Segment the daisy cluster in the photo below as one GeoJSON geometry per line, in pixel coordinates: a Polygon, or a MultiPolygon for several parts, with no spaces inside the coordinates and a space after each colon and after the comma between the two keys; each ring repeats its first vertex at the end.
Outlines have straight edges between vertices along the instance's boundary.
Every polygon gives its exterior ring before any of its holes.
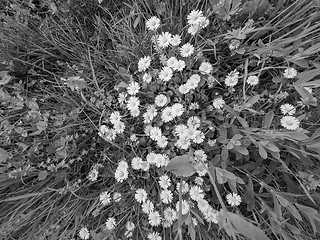
{"type": "MultiPolygon", "coordinates": [[[[149,152],[144,152],[139,156],[135,151],[133,156],[118,161],[114,176],[117,183],[124,183],[131,175],[138,176],[152,174],[153,178],[158,179],[159,194],[156,198],[148,193],[144,188],[133,186],[134,196],[136,203],[144,214],[145,218],[151,229],[146,238],[159,240],[162,236],[153,229],[160,226],[167,228],[172,226],[177,219],[180,210],[179,195],[180,183],[168,172],[164,169],[173,157],[188,153],[192,154],[195,161],[194,168],[197,174],[188,181],[182,181],[182,190],[183,198],[181,211],[183,215],[190,214],[190,209],[197,207],[205,220],[209,223],[218,223],[219,212],[207,200],[204,183],[208,168],[207,159],[211,157],[204,151],[207,147],[214,147],[217,143],[217,139],[212,138],[214,128],[212,123],[205,117],[201,108],[201,102],[194,102],[193,96],[200,95],[202,88],[211,89],[213,81],[218,81],[213,76],[213,65],[202,54],[201,50],[194,40],[196,35],[209,26],[209,21],[200,10],[193,10],[187,17],[189,38],[181,39],[182,33],[159,32],[161,21],[158,17],[150,17],[146,23],[146,27],[149,32],[151,44],[156,53],[140,57],[137,63],[135,75],[119,90],[118,101],[119,105],[117,111],[110,112],[99,129],[99,136],[108,141],[115,141],[117,136],[122,136],[138,144],[142,138],[148,146],[149,152]],[[125,122],[135,126],[130,128],[125,126],[125,122]]],[[[234,69],[217,83],[224,86],[231,92],[239,85],[240,79],[244,90],[246,85],[253,89],[260,81],[259,76],[253,73],[247,73],[244,77],[238,69],[234,69]]],[[[301,122],[294,116],[296,109],[292,104],[284,104],[279,108],[283,115],[280,122],[283,127],[289,130],[296,130],[301,122]]],[[[211,99],[207,109],[214,109],[219,113],[224,113],[226,104],[235,104],[225,102],[221,94],[211,99]]],[[[228,193],[225,199],[232,208],[241,205],[241,197],[236,193],[228,193]]],[[[135,228],[134,224],[130,221],[126,225],[125,237],[130,238],[135,228]]],[[[284,71],[284,78],[293,78],[298,74],[294,68],[289,68],[284,71]]],[[[109,205],[111,196],[107,192],[100,196],[101,205],[109,205]]],[[[106,227],[111,230],[116,226],[116,218],[107,219],[106,227]]],[[[193,218],[194,225],[197,225],[197,220],[193,218]]]]}

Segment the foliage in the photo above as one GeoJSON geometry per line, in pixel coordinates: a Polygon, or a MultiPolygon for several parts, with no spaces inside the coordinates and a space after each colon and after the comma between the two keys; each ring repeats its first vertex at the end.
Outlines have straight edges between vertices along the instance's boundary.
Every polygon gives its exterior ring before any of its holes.
{"type": "Polygon", "coordinates": [[[319,1],[287,1],[189,0],[180,1],[138,0],[114,1],[99,0],[55,1],[51,0],[29,1],[14,0],[0,2],[0,103],[1,107],[0,138],[0,223],[1,236],[5,239],[142,239],[317,239],[320,226],[319,203],[319,177],[320,141],[318,100],[320,95],[319,22],[319,1]]]}

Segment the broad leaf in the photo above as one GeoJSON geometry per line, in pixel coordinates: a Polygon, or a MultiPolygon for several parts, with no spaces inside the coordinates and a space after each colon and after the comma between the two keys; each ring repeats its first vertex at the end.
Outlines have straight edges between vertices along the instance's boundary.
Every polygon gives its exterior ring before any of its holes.
{"type": "Polygon", "coordinates": [[[219,184],[223,184],[227,182],[229,180],[227,179],[234,180],[240,184],[244,184],[244,181],[231,172],[227,171],[227,170],[216,167],[215,170],[216,170],[216,174],[217,180],[219,184]]]}
{"type": "Polygon", "coordinates": [[[6,162],[9,157],[9,155],[7,151],[2,148],[0,148],[0,164],[2,162],[6,162]]]}
{"type": "Polygon", "coordinates": [[[193,165],[195,163],[193,157],[192,157],[188,155],[184,155],[180,156],[177,156],[170,160],[170,161],[166,167],[164,168],[167,170],[175,174],[176,176],[181,177],[188,177],[192,176],[195,172],[195,168],[194,170],[193,165]]]}

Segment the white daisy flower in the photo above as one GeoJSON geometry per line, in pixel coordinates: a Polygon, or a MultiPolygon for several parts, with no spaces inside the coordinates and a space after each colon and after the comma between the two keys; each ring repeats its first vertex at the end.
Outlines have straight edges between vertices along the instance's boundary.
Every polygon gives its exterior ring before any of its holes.
{"type": "Polygon", "coordinates": [[[158,107],[162,107],[166,105],[168,101],[167,97],[163,94],[159,94],[155,99],[155,103],[158,107]]]}
{"type": "Polygon", "coordinates": [[[148,239],[149,240],[162,240],[162,239],[158,232],[153,232],[149,233],[147,237],[148,239]]]}
{"type": "Polygon", "coordinates": [[[145,56],[147,57],[140,58],[139,62],[138,63],[138,71],[140,72],[145,71],[148,67],[149,69],[149,67],[151,63],[151,57],[149,56],[145,56]]]}
{"type": "Polygon", "coordinates": [[[180,53],[182,57],[187,57],[191,56],[194,52],[194,48],[193,45],[189,44],[191,43],[187,43],[183,45],[180,49],[180,53]]]}
{"type": "Polygon", "coordinates": [[[134,108],[130,109],[130,115],[133,117],[138,117],[140,113],[140,111],[138,107],[136,108],[134,108]]]}
{"type": "Polygon", "coordinates": [[[173,70],[169,67],[163,67],[159,74],[159,79],[165,82],[169,81],[172,78],[173,74],[173,70]]]}
{"type": "Polygon", "coordinates": [[[196,184],[200,186],[203,185],[203,181],[204,181],[202,177],[196,177],[194,181],[196,184]]]}
{"type": "Polygon", "coordinates": [[[205,62],[201,63],[201,64],[199,68],[199,70],[203,75],[203,73],[210,74],[213,68],[211,64],[208,62],[205,62]]]}
{"type": "Polygon", "coordinates": [[[225,101],[220,97],[216,98],[215,98],[212,103],[213,107],[217,109],[219,109],[223,108],[223,106],[225,103],[225,101]]]}
{"type": "MultiPolygon", "coordinates": [[[[182,200],[182,215],[186,214],[188,213],[190,209],[190,205],[189,204],[186,200],[182,200]]],[[[176,210],[178,214],[179,212],[179,200],[176,204],[176,210]]]]}
{"type": "Polygon", "coordinates": [[[148,214],[154,211],[154,205],[149,199],[145,201],[142,205],[142,211],[147,214],[148,214]]]}
{"type": "Polygon", "coordinates": [[[150,136],[150,133],[153,127],[150,125],[146,125],[144,129],[144,131],[145,135],[150,136]]]}
{"type": "Polygon", "coordinates": [[[173,195],[171,191],[167,189],[163,189],[160,193],[160,197],[162,202],[166,204],[168,204],[172,201],[173,195]]]}
{"type": "Polygon", "coordinates": [[[157,145],[161,148],[165,148],[167,146],[168,142],[167,137],[163,136],[162,136],[158,138],[157,139],[157,145]]]}
{"type": "Polygon", "coordinates": [[[151,104],[152,105],[148,105],[147,108],[147,113],[151,115],[152,117],[152,119],[157,116],[158,113],[156,107],[155,106],[151,104]]]}
{"type": "Polygon", "coordinates": [[[127,93],[123,92],[122,92],[120,94],[119,92],[118,98],[118,102],[121,104],[125,102],[126,101],[127,93]]]}
{"type": "Polygon", "coordinates": [[[192,103],[190,103],[189,108],[189,110],[195,110],[200,108],[199,104],[196,102],[192,103]]]}
{"type": "Polygon", "coordinates": [[[163,175],[159,177],[159,181],[158,182],[161,188],[165,189],[169,188],[171,184],[171,179],[167,176],[169,175],[163,175]]]}
{"type": "Polygon", "coordinates": [[[150,213],[149,214],[148,218],[149,220],[149,224],[152,226],[159,226],[161,222],[161,218],[159,213],[158,211],[154,211],[150,213]]]}
{"type": "Polygon", "coordinates": [[[152,77],[151,74],[147,73],[144,73],[142,77],[143,82],[147,83],[147,84],[151,82],[152,81],[152,77]]]}
{"type": "Polygon", "coordinates": [[[136,142],[138,139],[136,135],[137,134],[132,134],[130,135],[130,139],[132,142],[136,142]]]}
{"type": "Polygon", "coordinates": [[[203,19],[203,12],[200,10],[192,10],[187,17],[188,23],[190,25],[198,25],[202,23],[203,19]]]}
{"type": "Polygon", "coordinates": [[[153,31],[157,30],[159,28],[160,24],[160,19],[154,16],[150,18],[149,18],[146,23],[146,26],[148,30],[153,31]]]}
{"type": "Polygon", "coordinates": [[[182,116],[183,112],[184,112],[184,108],[182,104],[178,103],[177,103],[173,105],[172,104],[171,108],[174,115],[174,117],[178,117],[182,116]]]}
{"type": "Polygon", "coordinates": [[[197,135],[192,139],[194,143],[200,144],[204,141],[205,137],[205,134],[203,132],[199,131],[195,134],[197,135]]]}
{"type": "Polygon", "coordinates": [[[175,221],[177,218],[177,212],[173,209],[169,207],[165,209],[164,212],[164,216],[165,220],[170,221],[175,221]]]}
{"type": "Polygon", "coordinates": [[[79,237],[82,239],[86,240],[90,238],[90,233],[87,227],[82,227],[79,232],[79,237]]]}
{"type": "Polygon", "coordinates": [[[139,92],[140,88],[140,87],[139,83],[138,83],[134,81],[130,83],[127,88],[127,91],[129,95],[135,95],[139,92]]]}
{"type": "Polygon", "coordinates": [[[148,162],[146,161],[142,161],[141,166],[141,170],[145,171],[145,172],[149,170],[150,166],[148,162]]]}
{"type": "Polygon", "coordinates": [[[181,137],[176,141],[175,146],[181,149],[187,150],[190,147],[191,143],[190,139],[185,137],[181,137]]]}
{"type": "Polygon", "coordinates": [[[128,99],[127,103],[127,107],[129,111],[130,110],[138,108],[140,104],[140,102],[138,98],[134,96],[132,96],[128,99]]]}
{"type": "Polygon", "coordinates": [[[205,152],[202,150],[196,150],[195,152],[194,150],[194,155],[196,160],[199,161],[203,161],[203,162],[207,160],[207,156],[205,152]]]}
{"type": "Polygon", "coordinates": [[[195,89],[197,87],[201,80],[201,77],[197,74],[193,74],[193,76],[192,74],[188,80],[187,79],[186,85],[191,89],[195,89]]]}
{"type": "Polygon", "coordinates": [[[192,128],[197,129],[200,127],[201,121],[199,117],[195,116],[191,116],[187,121],[187,126],[192,128]]]}
{"type": "Polygon", "coordinates": [[[230,72],[227,76],[225,80],[225,82],[226,86],[231,87],[235,86],[238,83],[239,73],[237,70],[233,70],[235,71],[230,72]]]}
{"type": "Polygon", "coordinates": [[[198,209],[204,214],[204,213],[208,212],[211,207],[209,203],[204,199],[202,198],[203,199],[199,199],[197,202],[198,209]]]}
{"type": "Polygon", "coordinates": [[[113,111],[115,112],[111,113],[109,119],[112,124],[114,124],[120,121],[121,119],[121,117],[119,111],[113,111]]]}
{"type": "Polygon", "coordinates": [[[106,190],[105,192],[102,192],[99,196],[100,201],[103,206],[104,206],[108,205],[111,201],[111,197],[110,192],[109,194],[106,190]]]}
{"type": "Polygon", "coordinates": [[[147,162],[150,164],[155,164],[156,162],[157,154],[153,152],[150,152],[146,157],[147,162]]]}
{"type": "Polygon", "coordinates": [[[208,211],[204,213],[204,218],[205,216],[206,221],[216,223],[214,224],[218,224],[219,216],[219,212],[211,207],[210,207],[208,211]]]}
{"type": "Polygon", "coordinates": [[[171,107],[165,107],[167,108],[163,109],[162,113],[161,118],[163,122],[168,122],[174,119],[174,114],[171,107]]]}
{"type": "Polygon", "coordinates": [[[259,82],[259,78],[256,76],[250,76],[246,79],[248,80],[246,81],[249,85],[254,86],[258,84],[259,82]]]}
{"type": "Polygon", "coordinates": [[[191,140],[194,140],[196,137],[198,133],[198,130],[192,127],[188,127],[187,131],[184,133],[185,134],[180,137],[185,137],[191,140]]]}
{"type": "Polygon", "coordinates": [[[191,199],[193,199],[195,201],[199,201],[199,200],[204,198],[203,190],[198,186],[192,186],[189,191],[189,192],[191,199]]]}
{"type": "Polygon", "coordinates": [[[295,114],[296,110],[296,109],[293,105],[289,104],[282,104],[280,107],[280,109],[283,115],[291,115],[295,114]]]}
{"type": "Polygon", "coordinates": [[[151,139],[155,141],[162,136],[162,132],[160,128],[158,127],[152,127],[151,131],[150,129],[150,133],[149,135],[151,139]]]}
{"type": "Polygon", "coordinates": [[[167,66],[173,69],[175,69],[178,62],[178,60],[174,57],[170,57],[167,61],[167,66]]]}
{"type": "Polygon", "coordinates": [[[180,90],[178,91],[182,94],[186,94],[192,89],[188,86],[190,85],[184,84],[182,85],[180,85],[178,90],[180,90]]]}
{"type": "Polygon", "coordinates": [[[187,31],[189,31],[187,32],[193,36],[197,34],[200,29],[200,25],[190,25],[187,31]]]}
{"type": "Polygon", "coordinates": [[[129,231],[133,231],[135,227],[135,225],[132,221],[128,221],[126,224],[126,229],[129,231]]]}
{"type": "Polygon", "coordinates": [[[116,202],[119,202],[121,199],[121,193],[117,192],[115,192],[113,196],[113,200],[116,202]]]}
{"type": "Polygon", "coordinates": [[[290,67],[284,70],[284,77],[287,78],[292,78],[296,77],[298,73],[296,69],[292,67],[290,67]]]}
{"type": "Polygon", "coordinates": [[[113,230],[114,229],[116,225],[116,221],[115,218],[111,217],[109,218],[108,218],[105,224],[107,229],[109,230],[113,230]]]}
{"type": "Polygon", "coordinates": [[[185,61],[181,60],[178,60],[173,68],[173,70],[178,71],[182,71],[185,67],[186,66],[185,61]]]}
{"type": "Polygon", "coordinates": [[[231,193],[227,194],[226,198],[229,205],[234,206],[239,206],[241,202],[241,198],[238,194],[234,193],[231,193]]]}
{"type": "MultiPolygon", "coordinates": [[[[182,194],[184,194],[188,192],[189,192],[189,184],[185,181],[183,179],[182,184],[182,194]]],[[[179,194],[180,188],[180,183],[179,181],[176,185],[176,190],[179,194]]]]}
{"type": "Polygon", "coordinates": [[[291,116],[284,116],[280,121],[282,126],[287,129],[290,130],[295,130],[299,128],[300,122],[298,118],[291,116]]]}
{"type": "Polygon", "coordinates": [[[179,136],[180,136],[186,132],[188,128],[187,126],[183,124],[178,124],[180,125],[175,126],[175,134],[179,136]]]}
{"type": "Polygon", "coordinates": [[[115,177],[117,181],[121,183],[122,182],[128,178],[128,164],[124,161],[120,161],[117,168],[115,172],[115,177]]]}
{"type": "Polygon", "coordinates": [[[173,225],[173,221],[169,221],[165,219],[162,221],[162,226],[165,228],[169,228],[173,225]]]}
{"type": "Polygon", "coordinates": [[[137,202],[142,203],[146,201],[147,199],[147,193],[144,189],[140,188],[136,190],[135,197],[136,201],[139,201],[137,202]]]}
{"type": "Polygon", "coordinates": [[[169,157],[165,154],[157,154],[156,157],[155,161],[155,165],[159,168],[161,167],[165,167],[169,162],[169,157]]]}
{"type": "Polygon", "coordinates": [[[181,39],[180,35],[173,35],[170,40],[170,44],[173,46],[177,46],[181,43],[181,39]]]}
{"type": "Polygon", "coordinates": [[[125,125],[124,122],[118,121],[120,122],[116,122],[114,125],[114,128],[115,132],[119,134],[123,133],[125,129],[125,125]]]}
{"type": "Polygon", "coordinates": [[[136,170],[142,169],[141,168],[142,162],[143,160],[139,157],[134,157],[131,162],[132,168],[136,170]]]}
{"type": "Polygon", "coordinates": [[[159,47],[164,48],[168,47],[171,41],[172,35],[168,32],[162,32],[158,37],[157,44],[158,42],[159,47]]]}

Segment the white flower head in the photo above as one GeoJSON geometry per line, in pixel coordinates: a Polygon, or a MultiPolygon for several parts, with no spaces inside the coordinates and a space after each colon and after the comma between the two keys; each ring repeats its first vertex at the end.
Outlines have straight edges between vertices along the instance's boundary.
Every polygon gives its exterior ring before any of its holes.
{"type": "Polygon", "coordinates": [[[252,86],[254,86],[258,84],[259,82],[259,78],[256,76],[249,76],[247,79],[247,83],[252,86]]]}
{"type": "Polygon", "coordinates": [[[159,73],[159,79],[165,82],[169,81],[172,78],[173,74],[173,70],[169,67],[163,67],[161,71],[159,73]]]}
{"type": "Polygon", "coordinates": [[[180,71],[181,72],[185,67],[186,66],[185,61],[181,60],[178,60],[173,68],[173,70],[180,71]]]}
{"type": "Polygon", "coordinates": [[[144,189],[140,188],[141,189],[137,189],[135,195],[136,202],[137,201],[140,203],[142,203],[146,201],[147,199],[147,193],[144,189]]]}
{"type": "Polygon", "coordinates": [[[175,104],[171,106],[173,114],[174,114],[174,117],[178,117],[182,116],[183,112],[184,112],[184,108],[182,104],[179,103],[175,103],[175,104]]]}
{"type": "Polygon", "coordinates": [[[187,17],[188,23],[190,25],[198,25],[202,23],[203,19],[203,12],[200,10],[192,10],[187,17]]]}
{"type": "Polygon", "coordinates": [[[115,218],[111,217],[109,218],[108,218],[105,224],[107,229],[109,230],[113,230],[114,229],[116,225],[116,221],[115,218]]]}
{"type": "Polygon", "coordinates": [[[148,67],[149,69],[149,67],[151,63],[151,57],[149,56],[145,56],[147,57],[140,58],[139,62],[138,63],[138,71],[140,72],[145,71],[148,67]]]}
{"type": "Polygon", "coordinates": [[[129,95],[135,95],[139,92],[140,88],[140,87],[139,83],[138,83],[134,81],[130,83],[127,88],[127,91],[129,95]]]}
{"type": "Polygon", "coordinates": [[[159,181],[158,182],[161,188],[166,189],[169,187],[170,187],[171,183],[171,179],[167,176],[169,175],[163,175],[159,177],[159,181]]]}
{"type": "Polygon", "coordinates": [[[127,107],[129,111],[130,110],[138,108],[140,104],[140,102],[138,98],[134,96],[132,96],[128,99],[127,103],[127,107]]]}
{"type": "Polygon", "coordinates": [[[116,202],[119,202],[121,199],[121,193],[117,192],[115,192],[113,196],[113,200],[116,202]]]}
{"type": "Polygon", "coordinates": [[[121,120],[121,117],[119,111],[113,111],[115,112],[111,113],[109,118],[111,123],[114,124],[115,124],[121,120]]]}
{"type": "Polygon", "coordinates": [[[157,139],[157,145],[161,148],[165,148],[167,146],[168,142],[167,137],[163,136],[162,136],[158,138],[157,139]]]}
{"type": "MultiPolygon", "coordinates": [[[[186,200],[182,200],[182,213],[183,215],[188,213],[190,209],[190,205],[189,204],[186,200]]],[[[176,210],[178,214],[179,212],[179,200],[176,204],[176,210]]]]}
{"type": "Polygon", "coordinates": [[[173,195],[173,194],[170,190],[166,189],[163,189],[160,193],[160,197],[162,202],[166,204],[168,204],[172,201],[173,195]]]}
{"type": "Polygon", "coordinates": [[[199,31],[200,29],[200,25],[190,25],[188,29],[188,33],[192,35],[192,36],[196,35],[199,31]]]}
{"type": "Polygon", "coordinates": [[[154,211],[154,205],[149,199],[147,200],[144,202],[143,201],[142,207],[142,211],[147,214],[148,214],[154,211]]]}
{"type": "Polygon", "coordinates": [[[151,131],[150,129],[150,133],[149,135],[152,140],[157,141],[157,139],[161,137],[162,136],[162,132],[160,128],[158,127],[152,127],[151,131]]]}
{"type": "Polygon", "coordinates": [[[193,199],[195,201],[199,201],[199,200],[204,198],[203,190],[198,186],[192,186],[189,191],[189,192],[191,199],[193,199]]]}
{"type": "Polygon", "coordinates": [[[284,70],[284,77],[287,78],[292,78],[296,77],[298,73],[296,69],[292,67],[290,67],[284,70]]]}
{"type": "Polygon", "coordinates": [[[140,111],[138,107],[130,109],[130,113],[132,117],[138,117],[140,113],[140,111]]]}
{"type": "Polygon", "coordinates": [[[120,161],[118,164],[118,166],[115,172],[115,177],[117,181],[121,183],[122,182],[128,178],[128,164],[124,161],[120,161]]]}
{"type": "Polygon", "coordinates": [[[211,64],[208,62],[205,62],[201,63],[201,64],[199,68],[199,70],[202,74],[207,73],[205,74],[210,74],[213,68],[211,64]]]}
{"type": "Polygon", "coordinates": [[[149,18],[146,23],[146,26],[148,30],[153,31],[157,30],[159,28],[160,24],[160,19],[154,16],[150,18],[149,18]]]}
{"type": "Polygon", "coordinates": [[[152,77],[151,74],[147,73],[144,73],[142,77],[143,82],[147,83],[147,84],[151,82],[152,81],[152,77]]]}
{"type": "Polygon", "coordinates": [[[158,37],[157,44],[158,42],[159,47],[164,48],[168,47],[170,44],[172,36],[169,32],[162,32],[158,37]]]}
{"type": "Polygon", "coordinates": [[[186,94],[192,89],[188,86],[190,85],[184,84],[183,84],[179,86],[179,89],[178,89],[181,94],[186,94]]]}
{"type": "Polygon", "coordinates": [[[187,57],[191,56],[194,52],[194,48],[193,45],[189,44],[191,43],[187,43],[183,45],[180,49],[180,53],[182,57],[187,57]]]}
{"type": "Polygon", "coordinates": [[[137,170],[141,169],[142,165],[142,159],[139,157],[134,157],[132,160],[131,164],[133,169],[137,170]]]}
{"type": "Polygon", "coordinates": [[[177,212],[173,209],[169,207],[165,209],[164,212],[164,216],[165,220],[169,221],[173,221],[177,219],[177,212]]]}
{"type": "Polygon", "coordinates": [[[295,130],[299,128],[300,122],[298,118],[291,116],[284,116],[280,121],[282,126],[287,129],[290,130],[295,130]]]}
{"type": "Polygon", "coordinates": [[[168,122],[174,119],[174,114],[171,107],[165,107],[167,108],[163,109],[162,113],[161,118],[163,122],[168,122]]]}
{"type": "Polygon", "coordinates": [[[100,201],[103,206],[104,206],[108,205],[111,201],[111,199],[110,192],[109,194],[106,190],[105,192],[102,192],[99,196],[100,201]]]}
{"type": "Polygon", "coordinates": [[[280,109],[283,115],[291,115],[295,114],[296,110],[296,109],[293,105],[289,104],[282,104],[280,107],[280,109]]]}
{"type": "Polygon", "coordinates": [[[168,102],[168,101],[167,97],[163,94],[159,94],[155,99],[155,103],[158,107],[162,107],[166,105],[168,102]]]}
{"type": "Polygon", "coordinates": [[[235,86],[238,83],[239,73],[237,70],[233,70],[235,71],[230,72],[227,76],[225,80],[225,82],[226,86],[231,87],[235,86]]]}
{"type": "Polygon", "coordinates": [[[126,224],[126,229],[129,231],[133,231],[135,227],[135,225],[132,221],[128,221],[126,224]]]}
{"type": "Polygon", "coordinates": [[[187,121],[187,126],[190,128],[198,129],[200,127],[201,121],[199,117],[195,116],[191,116],[187,121]]]}
{"type": "Polygon", "coordinates": [[[148,239],[149,240],[162,240],[162,239],[158,232],[153,232],[149,233],[147,237],[148,239]]]}
{"type": "Polygon", "coordinates": [[[82,239],[86,240],[90,238],[90,233],[87,227],[82,227],[79,232],[79,237],[82,239]]]}
{"type": "MultiPolygon", "coordinates": [[[[189,184],[185,181],[183,179],[182,184],[182,194],[184,194],[188,192],[189,190],[189,184]]],[[[176,191],[179,192],[180,190],[180,183],[179,181],[176,185],[176,191]]]]}
{"type": "Polygon", "coordinates": [[[167,66],[173,69],[175,69],[178,63],[178,60],[174,57],[170,57],[167,61],[167,66]]]}
{"type": "Polygon", "coordinates": [[[173,35],[170,40],[170,44],[173,46],[177,46],[181,43],[181,39],[180,35],[173,35]]]}
{"type": "Polygon", "coordinates": [[[216,98],[215,98],[212,103],[213,107],[217,109],[221,109],[225,103],[225,101],[220,97],[216,98]]]}
{"type": "Polygon", "coordinates": [[[234,206],[239,206],[241,202],[241,198],[238,194],[234,193],[231,193],[227,194],[226,198],[229,205],[234,206]]]}
{"type": "Polygon", "coordinates": [[[124,122],[118,121],[120,122],[115,122],[114,124],[114,128],[115,132],[120,134],[124,132],[125,128],[125,126],[124,122]]]}
{"type": "Polygon", "coordinates": [[[154,211],[150,213],[149,214],[148,218],[149,220],[149,224],[152,226],[159,226],[161,222],[161,217],[158,211],[154,211]]]}
{"type": "Polygon", "coordinates": [[[186,85],[191,89],[195,89],[198,85],[200,83],[201,79],[200,75],[196,74],[192,74],[194,75],[191,75],[189,79],[187,80],[186,85]]]}

